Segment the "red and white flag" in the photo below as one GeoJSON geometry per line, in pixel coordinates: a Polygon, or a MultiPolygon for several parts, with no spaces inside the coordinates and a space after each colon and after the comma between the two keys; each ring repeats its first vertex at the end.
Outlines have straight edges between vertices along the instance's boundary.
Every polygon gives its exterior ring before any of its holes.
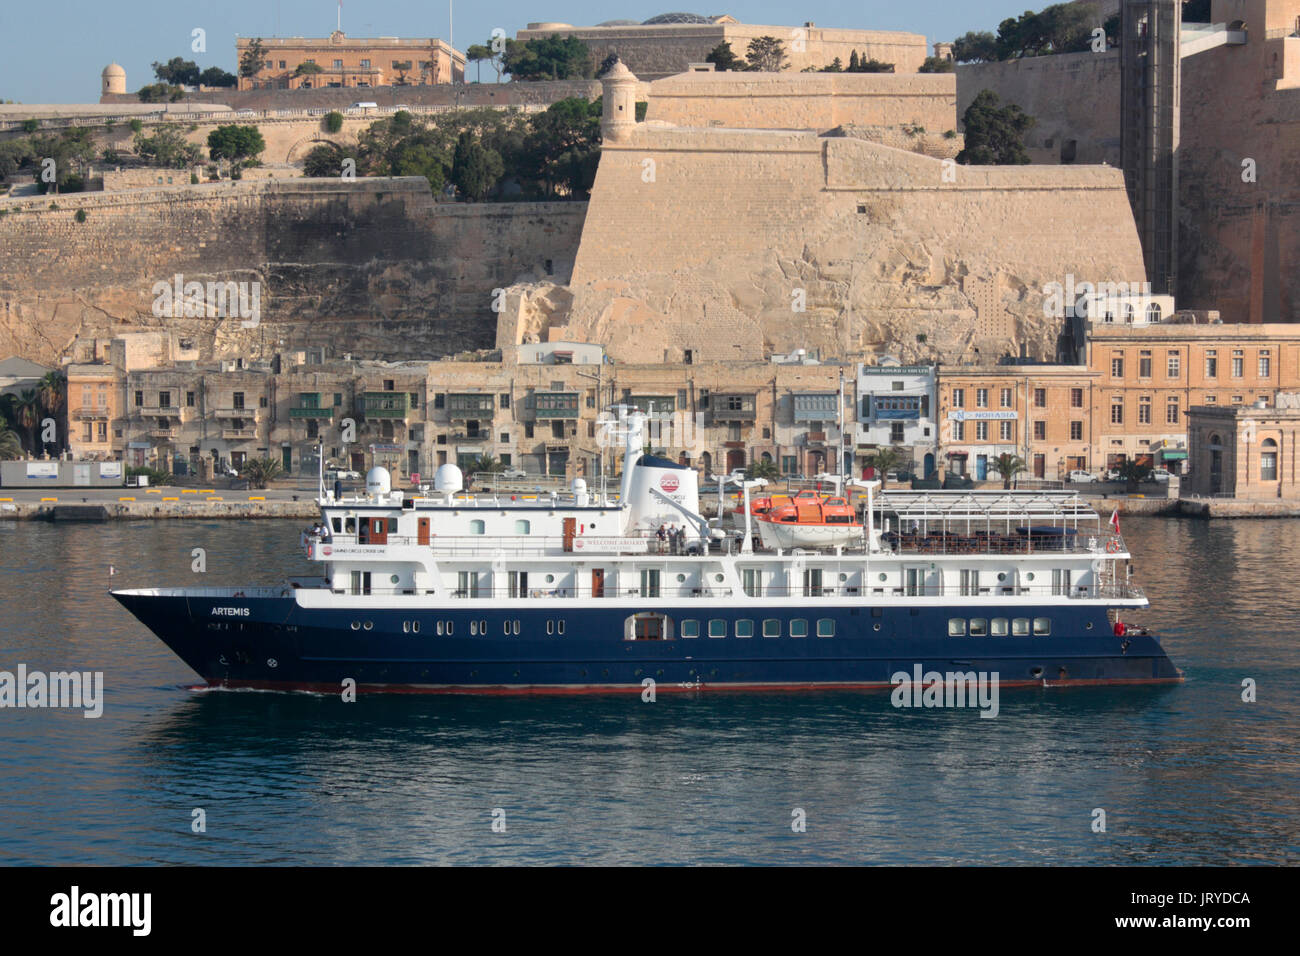
{"type": "Polygon", "coordinates": [[[1109,522],[1114,529],[1116,534],[1120,534],[1120,526],[1117,508],[1114,508],[1109,522]]]}

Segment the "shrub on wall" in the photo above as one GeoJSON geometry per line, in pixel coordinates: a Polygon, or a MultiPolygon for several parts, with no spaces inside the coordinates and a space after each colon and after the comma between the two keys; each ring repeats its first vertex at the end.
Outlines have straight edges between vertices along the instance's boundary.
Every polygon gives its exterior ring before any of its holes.
{"type": "Polygon", "coordinates": [[[338,111],[331,111],[325,115],[324,121],[326,130],[331,133],[337,133],[342,129],[344,117],[342,113],[338,111]]]}
{"type": "Polygon", "coordinates": [[[87,219],[87,214],[85,209],[78,209],[75,215],[75,218],[78,223],[84,223],[87,219]]]}

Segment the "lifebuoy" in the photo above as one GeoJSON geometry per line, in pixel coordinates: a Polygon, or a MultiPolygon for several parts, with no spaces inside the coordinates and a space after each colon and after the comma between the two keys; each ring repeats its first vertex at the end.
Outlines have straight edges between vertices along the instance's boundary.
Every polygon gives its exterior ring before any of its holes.
{"type": "Polygon", "coordinates": [[[1121,551],[1122,547],[1118,540],[1112,539],[1107,544],[1106,549],[1108,553],[1118,553],[1121,551]]]}

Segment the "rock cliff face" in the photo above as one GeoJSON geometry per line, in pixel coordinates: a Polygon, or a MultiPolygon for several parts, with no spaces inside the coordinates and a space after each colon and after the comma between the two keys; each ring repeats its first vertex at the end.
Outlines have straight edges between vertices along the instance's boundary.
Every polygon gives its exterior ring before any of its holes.
{"type": "Polygon", "coordinates": [[[435,204],[424,178],[311,180],[137,190],[13,201],[0,221],[0,355],[16,354],[47,363],[57,362],[77,337],[105,337],[122,331],[166,327],[194,340],[203,360],[230,356],[259,357],[287,348],[322,345],[363,358],[434,358],[466,349],[492,347],[496,333],[495,291],[522,280],[569,279],[585,212],[584,203],[435,204]],[[244,316],[155,317],[157,282],[172,283],[177,274],[186,282],[260,282],[260,317],[254,328],[244,316]]]}
{"type": "Polygon", "coordinates": [[[761,358],[765,352],[806,348],[837,356],[889,352],[906,361],[990,361],[1024,347],[1031,356],[1055,359],[1062,322],[1044,314],[1044,287],[1073,275],[1076,281],[1138,282],[1145,279],[1140,248],[1119,171],[1105,168],[966,167],[859,139],[798,132],[682,129],[641,124],[627,141],[605,145],[571,284],[572,307],[549,316],[546,336],[602,342],[617,360],[634,362],[693,359],[761,358]]]}

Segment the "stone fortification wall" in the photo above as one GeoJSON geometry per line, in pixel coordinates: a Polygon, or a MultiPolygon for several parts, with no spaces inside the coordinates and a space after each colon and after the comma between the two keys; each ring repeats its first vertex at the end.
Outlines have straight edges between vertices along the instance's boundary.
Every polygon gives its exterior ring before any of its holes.
{"type": "Polygon", "coordinates": [[[802,347],[842,356],[890,352],[909,362],[993,360],[1024,345],[1031,356],[1054,358],[1061,322],[1044,317],[1042,287],[1073,274],[1077,280],[1143,281],[1142,256],[1119,171],[1103,168],[963,167],[853,138],[787,132],[672,130],[642,124],[622,143],[606,143],[571,284],[572,308],[530,334],[602,342],[618,361],[678,360],[689,349],[694,359],[752,358],[802,347]]]}
{"type": "Polygon", "coordinates": [[[874,127],[916,127],[939,133],[955,128],[956,84],[953,74],[762,74],[690,72],[652,82],[646,120],[667,122],[679,126],[826,130],[843,125],[874,127]]]}
{"type": "Polygon", "coordinates": [[[435,204],[426,179],[418,178],[272,181],[89,193],[4,201],[0,218],[0,354],[16,354],[53,364],[77,336],[102,336],[165,326],[194,339],[203,360],[232,356],[257,357],[288,348],[322,345],[363,358],[431,357],[494,344],[497,316],[492,310],[493,289],[546,276],[547,259],[557,281],[567,281],[586,209],[583,203],[435,204]],[[180,273],[186,281],[261,282],[260,326],[244,330],[241,317],[156,318],[152,313],[155,284],[180,273]]]}
{"type": "Polygon", "coordinates": [[[958,65],[956,73],[957,91],[957,116],[959,121],[975,97],[985,88],[994,91],[1003,103],[1014,103],[1038,121],[1024,138],[1033,163],[1121,164],[1119,116],[1120,79],[1118,50],[1097,54],[1089,52],[1035,57],[992,63],[958,65]]]}

